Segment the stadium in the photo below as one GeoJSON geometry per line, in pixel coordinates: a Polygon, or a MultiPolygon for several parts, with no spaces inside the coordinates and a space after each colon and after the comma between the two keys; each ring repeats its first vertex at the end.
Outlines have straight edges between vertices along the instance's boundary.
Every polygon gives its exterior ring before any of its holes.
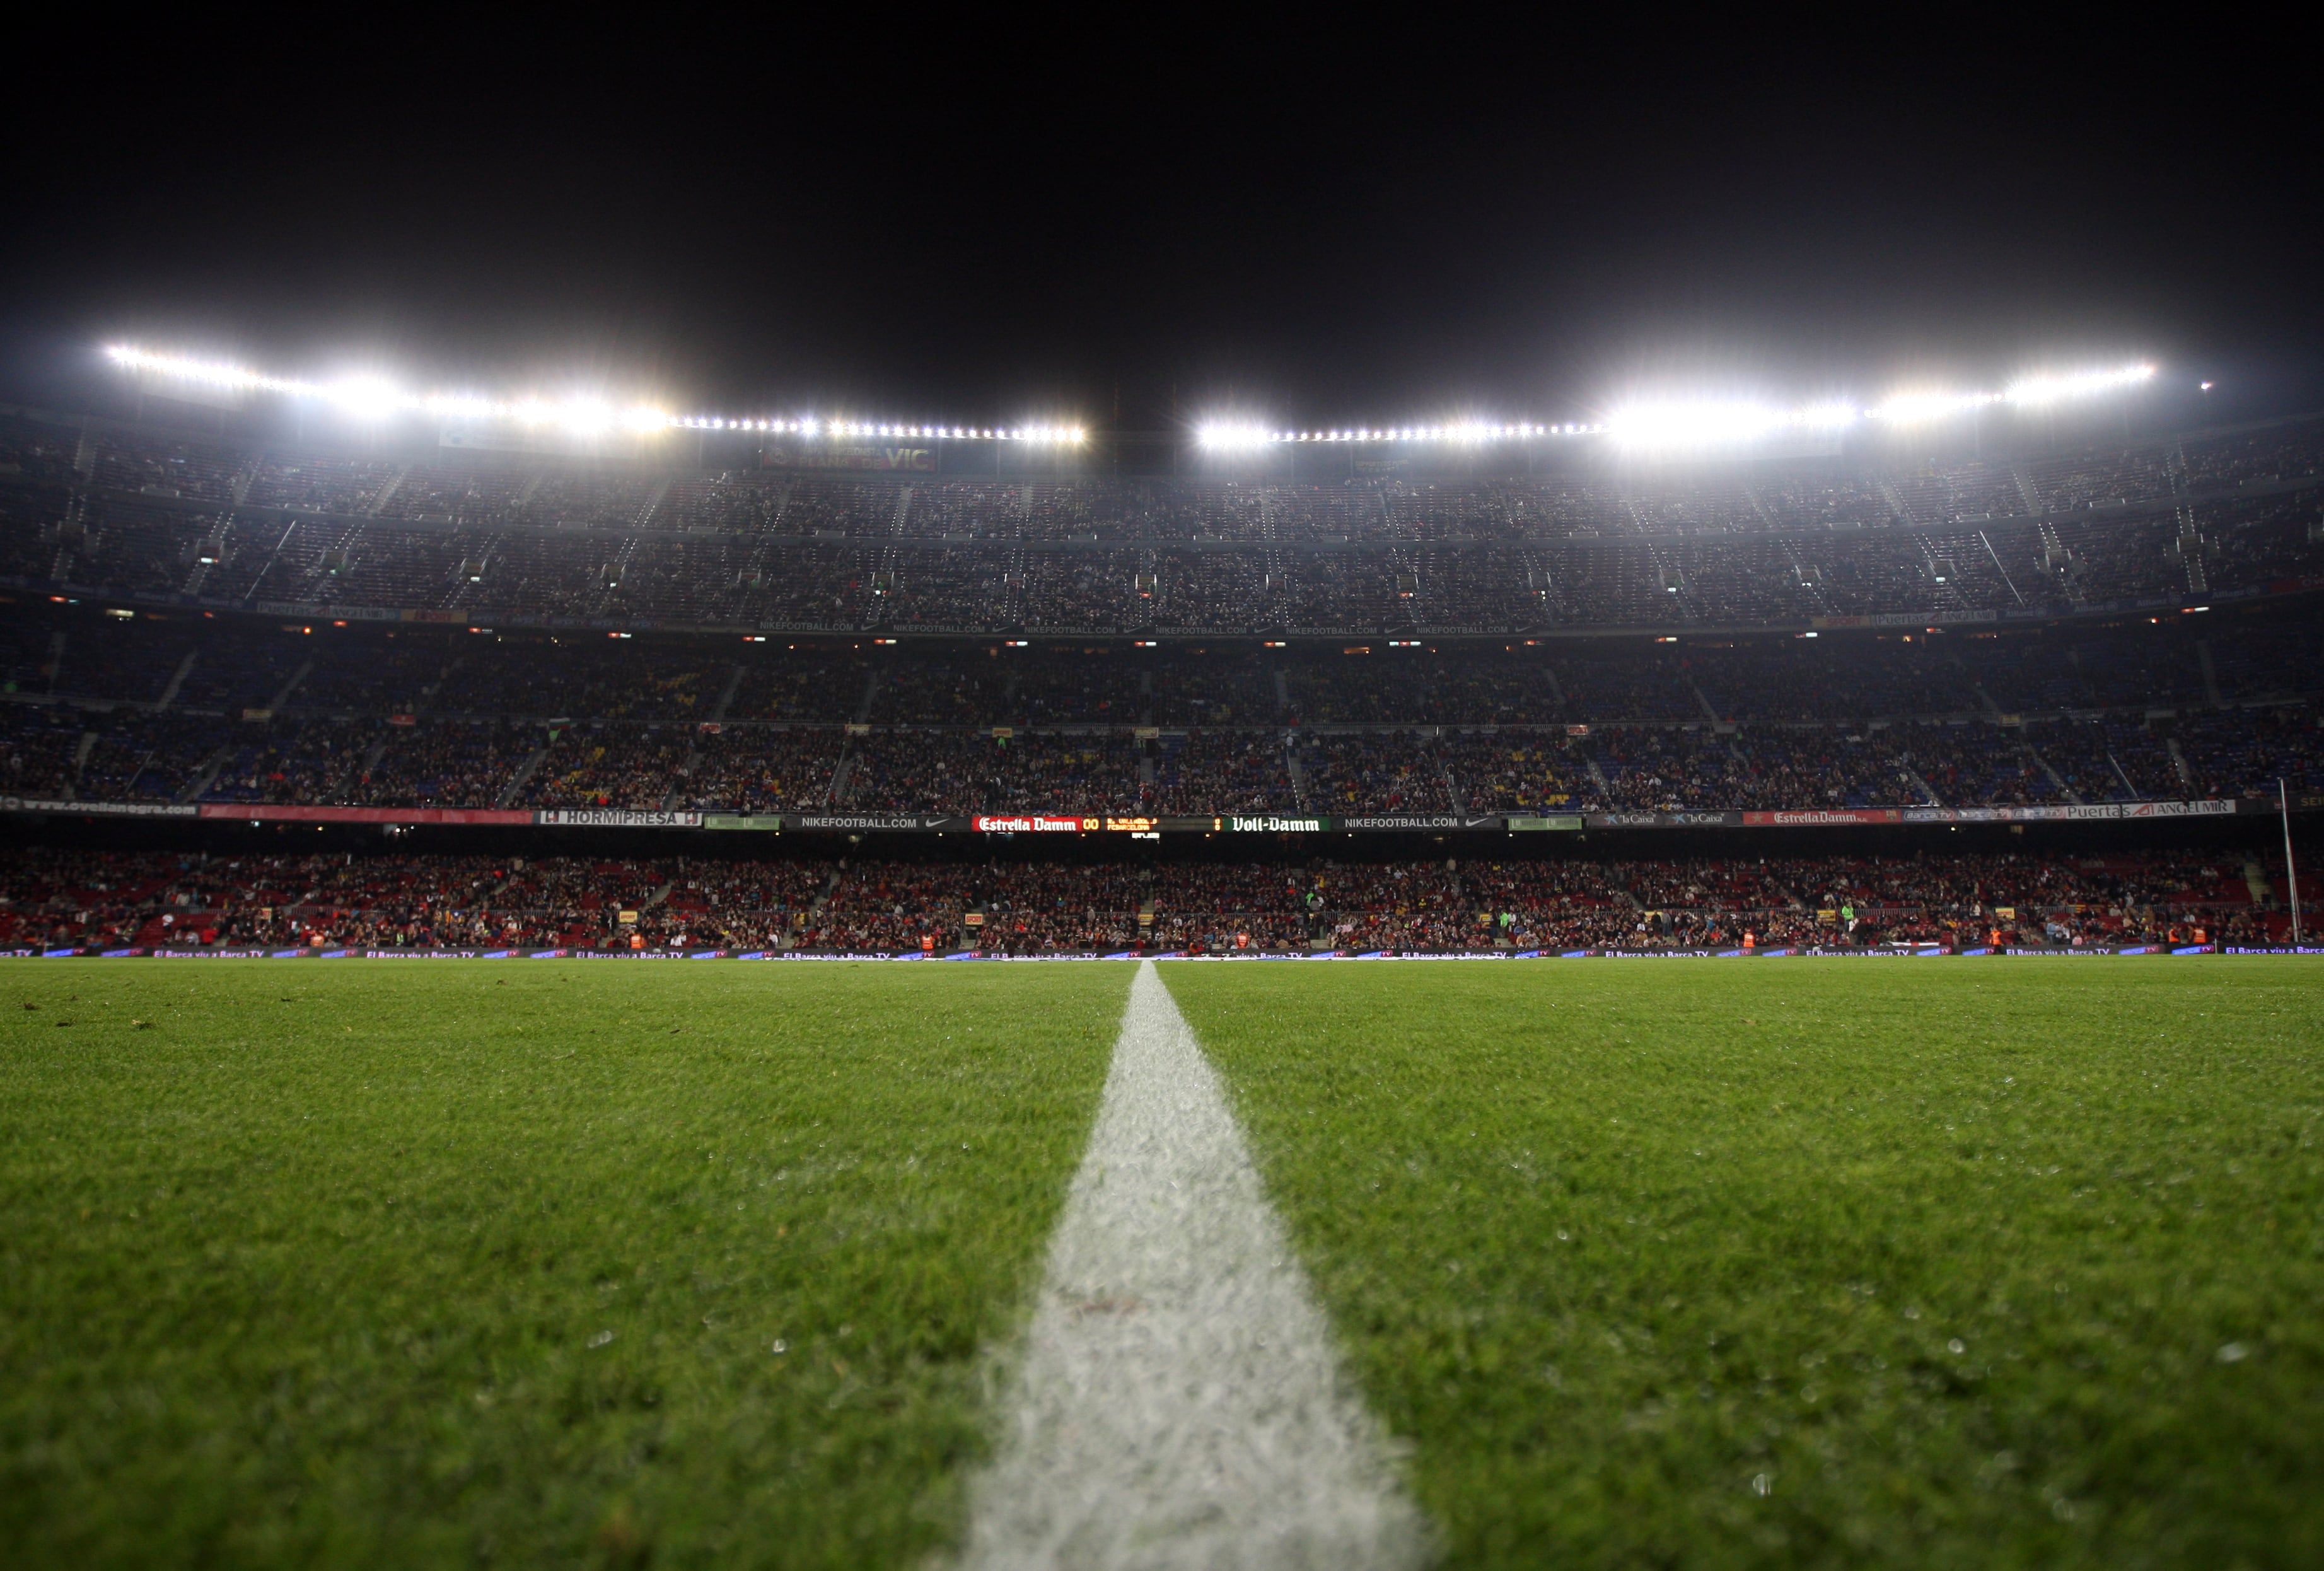
{"type": "MultiPolygon", "coordinates": [[[[1639,466],[1603,434],[1501,430],[1483,440],[1318,439],[1339,479],[1300,478],[1297,436],[1221,456],[1209,430],[1164,457],[1197,474],[1131,476],[1072,431],[1018,443],[885,436],[770,441],[763,421],[684,419],[611,453],[385,453],[241,445],[23,410],[10,415],[8,805],[87,843],[22,853],[4,936],[29,948],[468,948],[705,953],[1508,953],[1633,948],[2280,946],[2293,942],[2291,814],[2324,805],[2319,651],[2310,596],[2324,583],[2324,421],[2294,420],[2038,457],[1878,469],[1846,458],[1639,466]]],[[[121,353],[168,390],[198,369],[121,353]]]]}
{"type": "MultiPolygon", "coordinates": [[[[2206,1136],[2252,1156],[2242,1204],[2277,1214],[2255,1114],[2312,1069],[2313,994],[2292,853],[2323,799],[2324,421],[2299,417],[2024,456],[1886,467],[1837,443],[1812,457],[1642,463],[1607,430],[1104,439],[795,432],[689,418],[620,439],[474,415],[436,442],[290,445],[21,407],[5,413],[7,850],[0,940],[18,960],[17,1068],[49,1088],[19,1138],[97,1116],[54,1043],[114,1038],[126,1076],[167,1075],[191,1147],[283,1141],[282,1113],[236,1105],[264,1083],[345,1140],[212,1192],[267,1228],[334,1226],[320,1269],[369,1294],[371,1250],[430,1250],[574,1181],[604,1187],[551,1223],[501,1219],[490,1255],[543,1261],[518,1310],[472,1244],[389,1276],[448,1296],[401,1371],[365,1366],[351,1401],[440,1401],[512,1461],[540,1444],[483,1420],[504,1379],[608,1446],[700,1357],[722,1372],[682,1399],[698,1425],[742,1400],[816,1462],[804,1494],[764,1508],[835,1562],[965,1533],[973,1563],[1118,1563],[1109,1518],[1210,1516],[1165,1537],[1207,1556],[1220,1529],[1390,1564],[1530,1557],[1553,1539],[1618,1557],[1637,1536],[1496,1391],[1522,1389],[1621,1435],[1619,1467],[1725,1470],[1679,1533],[1719,1536],[1806,1471],[1795,1531],[1826,1532],[1862,1483],[1816,1454],[1833,1441],[2042,1456],[1963,1534],[2052,1540],[2147,1475],[2094,1461],[2067,1415],[2140,1394],[2098,1376],[2070,1400],[2011,1386],[2009,1363],[2154,1336],[2221,1371],[2264,1345],[2241,1288],[2198,1336],[2092,1324],[2076,1295],[2182,1292],[2200,1206],[2142,1144],[2172,1067],[2095,1126],[2065,1116],[2144,1033],[2216,1060],[2206,1136]],[[1205,1197],[1160,1226],[1252,1264],[1284,1247],[1204,1055],[1226,1077],[1312,1271],[1271,1307],[1120,1255],[1151,1215],[1106,1216],[1092,1164],[1205,1197]],[[1081,1322],[1140,1317],[1178,1360],[1271,1336],[1316,1350],[1192,1404],[1081,1322]],[[567,1151],[490,1179],[428,1123],[505,1086],[567,1151]],[[1124,1075],[1205,1085],[1226,1159],[1125,1147],[1124,1075]],[[1824,1034],[1881,1021],[1927,1044],[1915,1093],[1858,1127],[1861,1068],[1824,1034]],[[1615,1141],[1511,1113],[1508,1088],[1580,1073],[1615,1141]],[[241,1070],[198,1091],[145,1043],[233,1046],[241,1070]],[[531,1032],[591,1061],[586,1092],[527,1084],[531,1032]],[[1783,1232],[1781,1287],[1729,1277],[1726,1239],[1783,1232]],[[1205,972],[1217,960],[1438,960],[1442,969],[1205,972]],[[1506,1466],[1582,1514],[1563,1529],[1478,1481],[1506,1466]],[[1869,1219],[1828,1209],[1798,1162],[1850,1164],[1869,1219]],[[743,1225],[814,1239],[803,1258],[734,1266],[743,1225]],[[1626,1011],[1720,1021],[1634,1055],[1626,1011]],[[491,965],[592,958],[730,962],[666,974],[491,965]],[[1019,1345],[1015,1428],[971,1387],[1019,1345]],[[410,1087],[349,1123],[346,1077],[393,1072],[410,1087]],[[1215,1473],[1248,1446],[1281,1448],[1259,1497],[1215,1473]],[[1898,1238],[1926,1185],[1970,1202],[1957,1220],[1898,1238]],[[1029,1008],[1044,1023],[1004,1061],[949,1056],[980,1029],[1023,1037],[1029,1008]],[[388,1150],[430,1168],[392,1224],[388,1150]],[[1589,963],[1635,956],[1741,969],[1629,974],[1589,963]],[[272,1187],[293,1175],[346,1190],[316,1211],[272,1187]],[[1734,1214],[1720,1221],[1687,1165],[1718,1162],[1734,1214]],[[1025,1344],[1007,1328],[1057,1226],[1025,1344]],[[971,961],[921,973],[742,964],[971,961]],[[1589,1021],[1543,1058],[1538,1019],[1563,1010],[1589,1021]],[[1137,1465],[1093,1465],[1075,1449],[1093,1425],[1137,1465]],[[2181,1043],[2167,1027],[2190,1011],[2236,1023],[2181,1043]],[[1346,1211],[1331,1196],[1388,1180],[1400,1197],[1346,1211]],[[890,1064],[948,1087],[935,1103],[887,1080],[890,1064]],[[1067,973],[973,965],[1040,958],[1099,962],[1067,973]],[[672,1120],[617,1150],[591,1130],[672,1120]],[[1944,961],[1865,975],[1845,959],[1944,961]],[[386,958],[475,961],[413,974],[386,958]]],[[[587,1530],[718,1555],[716,1482],[644,1466],[587,1530]]],[[[293,1444],[377,1509],[417,1488],[351,1435],[293,1444]]],[[[581,1520],[470,1479],[440,1509],[556,1539],[581,1520]]],[[[206,1272],[224,1313],[344,1337],[278,1304],[248,1261],[206,1272]]],[[[32,1473],[57,1543],[115,1469],[50,1464],[32,1473]]],[[[2262,1296],[2302,1279],[2255,1255],[2273,1220],[2209,1248],[2262,1296]]],[[[248,1378],[230,1357],[170,1381],[183,1400],[224,1400],[248,1378]]],[[[122,353],[141,396],[215,371],[122,353]]],[[[100,1382],[135,1355],[64,1335],[100,1382]]],[[[193,1247],[123,1219],[109,1246],[193,1247]]],[[[155,1541],[79,1524],[99,1555],[155,1541]]],[[[135,1422],[149,1467],[185,1443],[135,1422]]]]}
{"type": "Polygon", "coordinates": [[[899,1571],[1704,1571],[2017,1566],[2263,1571],[2324,1564],[2324,959],[2312,857],[2324,818],[2324,340],[2304,54],[2183,28],[2163,52],[2096,31],[1923,29],[1908,50],[1663,23],[1637,42],[1485,26],[1026,29],[1004,18],[632,19],[606,39],[482,14],[354,33],[152,19],[107,39],[97,87],[20,132],[0,311],[0,1559],[24,1567],[893,1567],[899,1571]]]}

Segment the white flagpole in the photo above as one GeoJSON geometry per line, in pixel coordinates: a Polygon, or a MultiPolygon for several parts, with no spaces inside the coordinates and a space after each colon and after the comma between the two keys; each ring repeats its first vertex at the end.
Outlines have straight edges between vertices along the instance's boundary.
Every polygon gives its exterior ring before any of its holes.
{"type": "Polygon", "coordinates": [[[2289,827],[2288,789],[2284,778],[2279,777],[2279,799],[2283,834],[2293,945],[2298,947],[2301,941],[2301,928],[2296,872],[2289,827]]]}

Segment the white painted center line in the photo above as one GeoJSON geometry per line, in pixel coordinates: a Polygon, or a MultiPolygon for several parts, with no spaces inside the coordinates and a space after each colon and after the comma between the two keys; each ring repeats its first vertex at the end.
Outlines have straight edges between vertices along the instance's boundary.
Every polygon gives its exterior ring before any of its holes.
{"type": "Polygon", "coordinates": [[[1383,1437],[1340,1367],[1324,1319],[1263,1189],[1221,1084],[1150,961],[1139,966],[1091,1142],[1054,1239],[997,1459],[973,1486],[966,1566],[1103,1568],[1329,1567],[1331,1571],[1402,1571],[1427,1559],[1428,1527],[1397,1482],[1383,1437]]]}

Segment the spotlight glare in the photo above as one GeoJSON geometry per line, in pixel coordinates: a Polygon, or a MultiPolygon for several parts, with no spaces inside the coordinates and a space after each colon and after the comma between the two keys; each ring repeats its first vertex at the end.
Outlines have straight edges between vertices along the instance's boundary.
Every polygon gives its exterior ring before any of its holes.
{"type": "Polygon", "coordinates": [[[1213,420],[1204,422],[1196,429],[1197,444],[1204,448],[1217,450],[1247,450],[1264,446],[1268,439],[1267,429],[1255,421],[1213,420]]]}
{"type": "Polygon", "coordinates": [[[1682,448],[1727,444],[1748,440],[1765,435],[1781,422],[1781,417],[1757,404],[1697,402],[1633,405],[1616,411],[1606,424],[1618,443],[1628,448],[1682,448]]]}
{"type": "Polygon", "coordinates": [[[1792,418],[1794,423],[1812,430],[1832,430],[1843,428],[1855,422],[1859,417],[1859,411],[1852,405],[1842,402],[1831,402],[1808,406],[1797,411],[1792,418]]]}
{"type": "MultiPolygon", "coordinates": [[[[1445,425],[1277,430],[1247,419],[1223,418],[1203,421],[1194,433],[1200,448],[1218,451],[1251,450],[1276,443],[1449,443],[1462,445],[1607,434],[1628,448],[1699,447],[1745,443],[1786,428],[1832,433],[1866,420],[1902,425],[1953,418],[1997,403],[2032,410],[2134,387],[2155,378],[2156,366],[2143,362],[2107,370],[2025,376],[1997,392],[1905,391],[1868,407],[1835,400],[1785,410],[1748,401],[1698,400],[1633,404],[1618,411],[1603,423],[1541,424],[1464,418],[1445,425]]],[[[173,378],[235,391],[274,393],[320,401],[360,420],[380,420],[400,413],[550,427],[585,437],[622,430],[641,436],[669,429],[927,440],[1010,441],[1053,446],[1084,445],[1091,438],[1084,426],[1046,423],[990,428],[799,418],[788,420],[672,414],[641,402],[627,406],[592,399],[498,401],[471,394],[404,393],[381,375],[360,375],[327,383],[273,377],[229,364],[153,353],[131,344],[112,344],[100,352],[125,372],[173,378]]]]}
{"type": "Polygon", "coordinates": [[[377,420],[394,411],[405,402],[392,386],[380,378],[357,376],[332,384],[324,392],[330,402],[358,419],[377,420]]]}
{"type": "Polygon", "coordinates": [[[2153,365],[2143,364],[2109,371],[2050,377],[2031,377],[2012,384],[2003,395],[2009,402],[2030,407],[2038,407],[2070,398],[2126,387],[2146,381],[2155,374],[2153,365]]]}
{"type": "Polygon", "coordinates": [[[1895,395],[1871,411],[1874,417],[1893,424],[1911,424],[1946,418],[1997,402],[1993,394],[1960,394],[1935,393],[1913,393],[1895,395]]]}

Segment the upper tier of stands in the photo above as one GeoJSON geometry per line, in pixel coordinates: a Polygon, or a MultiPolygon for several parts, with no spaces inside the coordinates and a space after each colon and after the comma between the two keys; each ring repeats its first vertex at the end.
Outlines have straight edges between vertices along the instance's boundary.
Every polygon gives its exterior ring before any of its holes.
{"type": "Polygon", "coordinates": [[[1799,626],[1829,617],[2065,615],[2141,597],[2214,597],[2324,577],[2324,420],[2035,459],[1857,474],[1825,467],[1593,472],[1489,480],[1379,478],[1332,485],[1198,480],[864,478],[761,471],[664,473],[491,454],[393,457],[240,448],[128,429],[76,430],[0,415],[0,579],[207,606],[295,605],[659,625],[913,632],[1054,630],[1107,635],[1311,629],[1512,631],[1602,627],[1799,626]]]}

